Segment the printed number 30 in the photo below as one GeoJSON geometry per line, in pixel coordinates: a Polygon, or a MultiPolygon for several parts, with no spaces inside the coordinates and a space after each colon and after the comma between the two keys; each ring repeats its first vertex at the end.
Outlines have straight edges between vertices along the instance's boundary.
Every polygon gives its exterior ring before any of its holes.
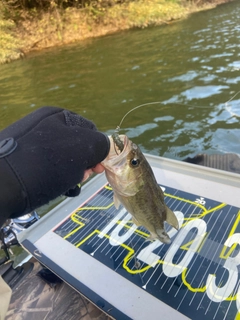
{"type": "MultiPolygon", "coordinates": [[[[206,292],[208,296],[212,301],[216,302],[220,302],[226,299],[233,292],[234,288],[237,283],[238,279],[238,269],[237,267],[240,263],[240,252],[234,257],[228,257],[223,266],[228,272],[229,273],[228,280],[224,286],[220,287],[219,288],[216,284],[216,277],[214,274],[210,274],[207,279],[207,290],[206,292]]],[[[224,245],[228,247],[230,247],[234,244],[236,243],[240,244],[240,233],[236,233],[229,237],[226,241],[224,245]]],[[[238,292],[237,297],[237,305],[238,311],[240,308],[240,292],[238,292]]]]}

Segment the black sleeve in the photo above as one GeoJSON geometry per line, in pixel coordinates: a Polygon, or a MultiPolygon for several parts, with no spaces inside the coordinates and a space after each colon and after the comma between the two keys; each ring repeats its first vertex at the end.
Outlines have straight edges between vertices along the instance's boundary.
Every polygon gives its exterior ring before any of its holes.
{"type": "Polygon", "coordinates": [[[109,151],[109,140],[106,135],[98,131],[92,122],[76,114],[64,109],[53,107],[45,107],[39,109],[16,122],[0,132],[0,223],[11,217],[16,217],[27,213],[47,203],[51,200],[63,194],[75,195],[76,192],[68,191],[74,188],[82,180],[85,170],[93,167],[102,161],[107,155],[109,151]]]}

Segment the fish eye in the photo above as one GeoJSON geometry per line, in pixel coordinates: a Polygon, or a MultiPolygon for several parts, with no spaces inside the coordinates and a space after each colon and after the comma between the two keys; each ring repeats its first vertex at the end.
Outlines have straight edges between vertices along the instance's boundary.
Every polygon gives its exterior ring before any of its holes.
{"type": "Polygon", "coordinates": [[[137,167],[138,166],[140,162],[139,159],[134,158],[132,159],[131,160],[131,164],[133,167],[137,167]]]}

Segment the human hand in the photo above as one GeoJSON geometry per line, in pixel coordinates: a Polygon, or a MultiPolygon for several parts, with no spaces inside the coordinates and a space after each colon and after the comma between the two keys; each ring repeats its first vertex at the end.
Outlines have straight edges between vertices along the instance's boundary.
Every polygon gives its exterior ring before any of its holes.
{"type": "Polygon", "coordinates": [[[0,132],[0,153],[0,187],[1,191],[0,196],[1,212],[4,212],[5,218],[12,217],[17,217],[33,210],[47,203],[51,200],[63,194],[74,196],[78,195],[80,191],[76,186],[94,172],[99,173],[104,170],[103,166],[99,163],[105,159],[109,152],[110,145],[108,137],[104,134],[98,131],[94,124],[90,121],[70,111],[64,109],[53,107],[45,107],[37,110],[16,122],[0,132]],[[4,139],[13,138],[15,150],[10,148],[9,153],[1,155],[1,145],[4,145],[4,139]]]}
{"type": "Polygon", "coordinates": [[[92,174],[97,173],[97,174],[102,173],[105,169],[103,165],[99,163],[100,164],[98,164],[94,167],[90,169],[86,170],[85,170],[82,182],[86,181],[92,174]]]}

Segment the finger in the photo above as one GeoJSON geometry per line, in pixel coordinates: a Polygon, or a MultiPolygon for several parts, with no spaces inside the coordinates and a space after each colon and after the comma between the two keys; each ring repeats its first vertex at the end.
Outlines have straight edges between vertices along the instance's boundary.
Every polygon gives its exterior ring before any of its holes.
{"type": "Polygon", "coordinates": [[[86,181],[93,172],[92,169],[89,169],[84,171],[84,175],[82,181],[82,182],[86,181]]]}
{"type": "Polygon", "coordinates": [[[93,172],[96,173],[102,173],[105,169],[102,164],[98,163],[100,164],[98,164],[93,168],[92,169],[93,172]]]}

